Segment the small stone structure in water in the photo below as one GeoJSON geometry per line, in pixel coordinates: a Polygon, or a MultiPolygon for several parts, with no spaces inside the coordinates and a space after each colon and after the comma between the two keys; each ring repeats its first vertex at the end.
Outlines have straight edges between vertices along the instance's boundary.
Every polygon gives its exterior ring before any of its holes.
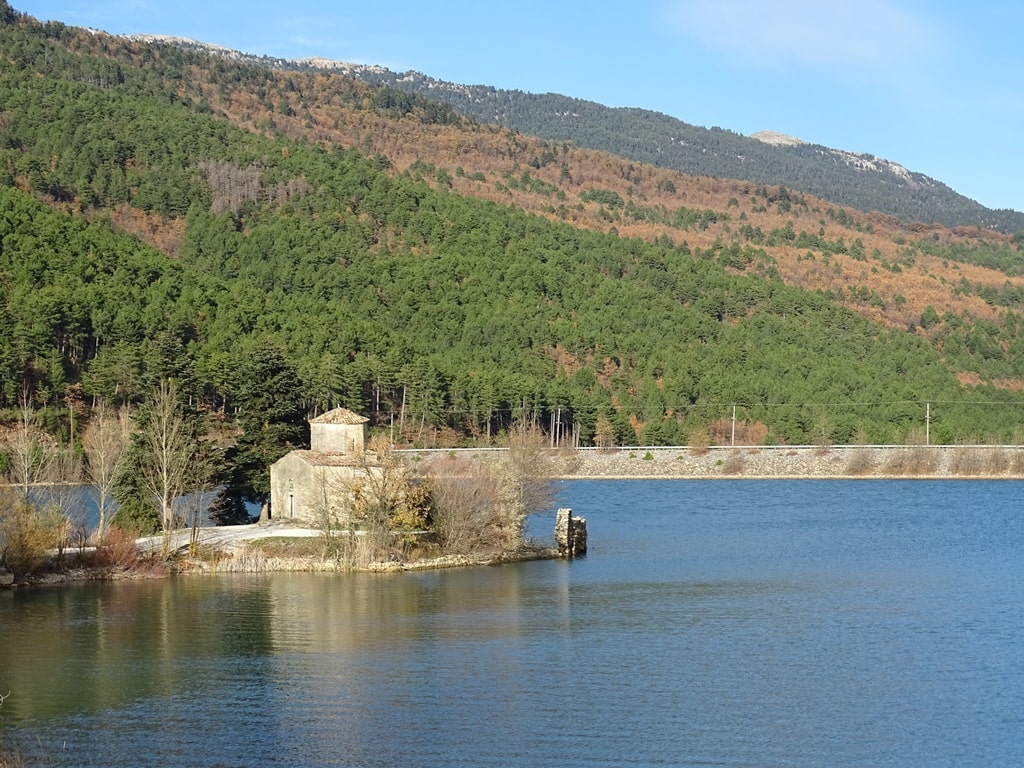
{"type": "Polygon", "coordinates": [[[570,508],[561,508],[557,510],[555,530],[555,541],[560,555],[571,558],[586,554],[587,550],[587,530],[585,518],[573,516],[570,508]]]}

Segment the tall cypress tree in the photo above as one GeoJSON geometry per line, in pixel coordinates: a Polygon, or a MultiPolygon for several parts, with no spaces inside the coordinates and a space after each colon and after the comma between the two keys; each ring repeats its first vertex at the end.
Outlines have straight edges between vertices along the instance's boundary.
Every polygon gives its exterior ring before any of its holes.
{"type": "Polygon", "coordinates": [[[262,517],[269,510],[270,486],[269,467],[288,451],[309,446],[309,430],[307,416],[302,404],[302,387],[295,368],[282,349],[269,343],[263,343],[244,359],[238,369],[234,389],[234,401],[239,408],[238,421],[243,431],[236,444],[225,453],[225,486],[215,502],[212,514],[222,524],[247,522],[247,504],[260,504],[262,517]]]}

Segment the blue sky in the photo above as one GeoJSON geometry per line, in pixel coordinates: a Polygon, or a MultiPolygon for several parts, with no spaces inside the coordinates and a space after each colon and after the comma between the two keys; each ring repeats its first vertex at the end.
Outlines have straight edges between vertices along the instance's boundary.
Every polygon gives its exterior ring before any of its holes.
{"type": "Polygon", "coordinates": [[[772,129],[830,147],[875,154],[937,179],[989,207],[1024,210],[1024,44],[1024,3],[891,0],[636,0],[630,3],[522,0],[508,3],[446,2],[292,0],[289,4],[262,0],[8,0],[15,9],[39,18],[101,29],[115,34],[150,33],[183,36],[252,53],[291,58],[315,56],[421,72],[443,80],[573,96],[607,104],[655,109],[696,125],[721,127],[745,134],[772,129]]]}

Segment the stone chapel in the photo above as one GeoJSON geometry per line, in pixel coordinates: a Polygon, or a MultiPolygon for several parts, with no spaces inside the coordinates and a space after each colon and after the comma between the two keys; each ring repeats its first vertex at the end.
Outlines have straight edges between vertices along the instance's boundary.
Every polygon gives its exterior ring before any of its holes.
{"type": "Polygon", "coordinates": [[[316,526],[321,524],[328,514],[333,521],[343,522],[348,515],[349,503],[347,490],[360,475],[373,471],[377,459],[365,450],[368,419],[345,408],[337,408],[310,420],[310,450],[293,450],[270,466],[271,500],[270,515],[272,520],[287,520],[316,526]]]}

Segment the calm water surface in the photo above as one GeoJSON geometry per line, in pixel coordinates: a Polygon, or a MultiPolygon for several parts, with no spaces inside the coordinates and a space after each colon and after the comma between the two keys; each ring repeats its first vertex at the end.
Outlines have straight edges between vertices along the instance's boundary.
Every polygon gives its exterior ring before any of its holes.
{"type": "MultiPolygon", "coordinates": [[[[406,574],[220,576],[0,593],[0,693],[12,692],[0,713],[0,730],[32,760],[48,766],[674,766],[1024,766],[1024,486],[1012,481],[735,481],[574,481],[563,484],[561,501],[588,519],[591,549],[586,559],[456,571],[406,574]]],[[[554,514],[534,524],[548,537],[554,514]]]]}

